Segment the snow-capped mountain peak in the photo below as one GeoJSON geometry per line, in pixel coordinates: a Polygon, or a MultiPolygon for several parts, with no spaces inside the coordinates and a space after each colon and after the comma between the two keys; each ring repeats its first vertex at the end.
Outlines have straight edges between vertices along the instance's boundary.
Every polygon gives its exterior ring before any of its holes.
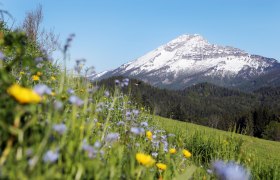
{"type": "Polygon", "coordinates": [[[130,77],[134,77],[148,82],[154,85],[158,86],[174,88],[181,88],[200,82],[209,81],[220,85],[225,84],[231,86],[235,86],[238,82],[237,80],[245,79],[245,80],[265,73],[272,68],[279,64],[276,60],[262,57],[263,56],[251,55],[242,50],[227,46],[222,46],[211,44],[201,36],[197,34],[192,35],[182,35],[164,45],[163,45],[141,57],[135,60],[125,64],[114,70],[92,76],[93,80],[106,78],[112,76],[122,75],[130,77]],[[223,81],[227,78],[227,82],[223,81]]]}

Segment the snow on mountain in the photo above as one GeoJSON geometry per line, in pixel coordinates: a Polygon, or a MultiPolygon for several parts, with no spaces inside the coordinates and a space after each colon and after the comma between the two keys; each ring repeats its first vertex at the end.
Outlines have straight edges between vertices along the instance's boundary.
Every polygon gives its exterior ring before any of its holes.
{"type": "Polygon", "coordinates": [[[138,78],[156,86],[171,88],[181,88],[205,81],[225,86],[238,86],[239,81],[246,80],[264,74],[279,64],[275,59],[267,58],[255,55],[251,55],[244,51],[239,49],[227,46],[222,46],[211,44],[201,36],[197,34],[192,35],[183,35],[179,37],[135,60],[125,64],[116,69],[91,76],[91,80],[97,80],[109,77],[122,75],[124,76],[138,78]]]}

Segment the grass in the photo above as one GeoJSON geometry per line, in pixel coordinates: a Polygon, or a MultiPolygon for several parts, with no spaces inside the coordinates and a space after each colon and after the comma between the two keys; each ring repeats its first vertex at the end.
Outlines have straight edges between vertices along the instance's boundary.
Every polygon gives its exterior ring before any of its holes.
{"type": "Polygon", "coordinates": [[[199,125],[175,120],[161,117],[155,115],[154,119],[155,121],[158,126],[163,128],[170,132],[175,133],[177,132],[184,133],[191,135],[195,133],[199,132],[207,136],[215,138],[216,137],[225,137],[223,138],[234,136],[238,138],[242,139],[243,143],[242,146],[242,150],[248,154],[250,154],[256,158],[259,163],[270,165],[271,164],[279,164],[280,166],[280,154],[279,156],[280,148],[280,142],[266,140],[253,137],[244,135],[237,134],[220,130],[215,129],[199,125]]]}
{"type": "MultiPolygon", "coordinates": [[[[7,63],[0,60],[0,155],[0,179],[152,179],[210,179],[221,178],[230,171],[238,179],[248,179],[248,172],[250,168],[252,179],[280,179],[279,163],[279,143],[267,141],[209,128],[150,115],[146,109],[130,101],[131,97],[122,94],[123,87],[119,84],[130,81],[126,79],[120,79],[113,92],[109,92],[104,88],[98,88],[86,79],[72,74],[63,72],[57,68],[53,68],[51,62],[37,62],[29,56],[22,59],[23,52],[14,57],[12,55],[7,63]],[[34,79],[34,75],[39,77],[34,79]]],[[[17,43],[20,49],[24,49],[24,43],[17,43]]],[[[15,51],[11,48],[12,53],[22,52],[15,51]]]]}

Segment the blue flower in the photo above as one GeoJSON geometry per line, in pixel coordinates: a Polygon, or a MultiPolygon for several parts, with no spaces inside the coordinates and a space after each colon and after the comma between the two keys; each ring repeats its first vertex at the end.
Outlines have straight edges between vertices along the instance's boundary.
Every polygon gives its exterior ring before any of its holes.
{"type": "Polygon", "coordinates": [[[145,133],[145,132],[144,128],[132,127],[131,126],[130,132],[136,135],[140,135],[145,133]]]}
{"type": "Polygon", "coordinates": [[[121,121],[117,122],[118,127],[119,126],[122,126],[126,124],[122,121],[121,121]]]}
{"type": "Polygon", "coordinates": [[[121,84],[120,83],[120,82],[117,78],[115,81],[116,86],[117,85],[121,84]]]}
{"type": "Polygon", "coordinates": [[[88,153],[88,157],[91,157],[89,158],[95,157],[98,152],[94,147],[88,144],[87,143],[85,139],[83,142],[82,149],[88,153]]]}
{"type": "Polygon", "coordinates": [[[6,57],[5,56],[1,50],[0,52],[0,60],[2,60],[6,57]]]}
{"type": "Polygon", "coordinates": [[[33,90],[38,94],[42,96],[42,95],[46,94],[51,95],[52,92],[51,87],[50,89],[47,85],[43,84],[37,84],[39,85],[34,86],[33,90]]]}
{"type": "Polygon", "coordinates": [[[106,97],[109,97],[110,94],[109,91],[105,91],[104,94],[106,97]]]}
{"type": "Polygon", "coordinates": [[[132,113],[136,116],[140,115],[139,114],[139,110],[135,109],[136,110],[132,110],[132,113]]]}
{"type": "Polygon", "coordinates": [[[38,63],[43,61],[43,58],[41,57],[37,57],[36,59],[35,57],[35,62],[37,62],[38,63]]]}
{"type": "Polygon", "coordinates": [[[230,162],[226,163],[222,161],[218,160],[219,161],[215,161],[212,166],[213,166],[213,168],[214,172],[219,179],[228,180],[248,180],[250,179],[250,175],[249,171],[242,166],[234,162],[230,162]]]}
{"type": "Polygon", "coordinates": [[[76,92],[72,89],[68,89],[67,92],[70,94],[74,94],[76,92]]]}
{"type": "Polygon", "coordinates": [[[83,99],[82,101],[79,97],[72,95],[71,97],[70,95],[69,101],[70,103],[75,105],[79,106],[83,105],[84,101],[83,103],[83,99]]]}
{"type": "Polygon", "coordinates": [[[55,102],[54,100],[54,105],[55,109],[59,110],[63,108],[63,103],[60,101],[56,100],[55,102]]]}
{"type": "Polygon", "coordinates": [[[148,123],[146,122],[141,122],[140,125],[144,127],[147,127],[148,125],[148,123]]]}
{"type": "Polygon", "coordinates": [[[62,135],[67,129],[66,125],[62,123],[61,124],[57,124],[53,125],[53,130],[62,135]]]}
{"type": "Polygon", "coordinates": [[[57,160],[59,156],[58,151],[52,151],[50,150],[46,152],[43,158],[43,161],[46,163],[52,163],[56,161],[57,161],[57,160]]]}
{"type": "Polygon", "coordinates": [[[105,141],[111,143],[117,141],[120,137],[119,133],[110,133],[106,136],[105,141]]]}

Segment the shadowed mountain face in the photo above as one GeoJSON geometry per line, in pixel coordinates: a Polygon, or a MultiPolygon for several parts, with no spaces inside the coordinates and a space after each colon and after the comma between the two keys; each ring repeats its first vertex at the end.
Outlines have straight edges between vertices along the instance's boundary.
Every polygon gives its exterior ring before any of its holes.
{"type": "Polygon", "coordinates": [[[207,82],[226,87],[232,87],[248,91],[251,91],[264,86],[271,85],[275,86],[280,85],[280,65],[275,59],[262,57],[257,55],[251,55],[242,50],[236,48],[211,44],[201,36],[196,34],[194,35],[183,35],[179,37],[135,60],[125,64],[113,70],[100,73],[89,76],[90,79],[94,80],[98,80],[114,76],[124,76],[132,78],[136,78],[155,86],[163,88],[174,89],[180,89],[203,82],[207,82]]]}

